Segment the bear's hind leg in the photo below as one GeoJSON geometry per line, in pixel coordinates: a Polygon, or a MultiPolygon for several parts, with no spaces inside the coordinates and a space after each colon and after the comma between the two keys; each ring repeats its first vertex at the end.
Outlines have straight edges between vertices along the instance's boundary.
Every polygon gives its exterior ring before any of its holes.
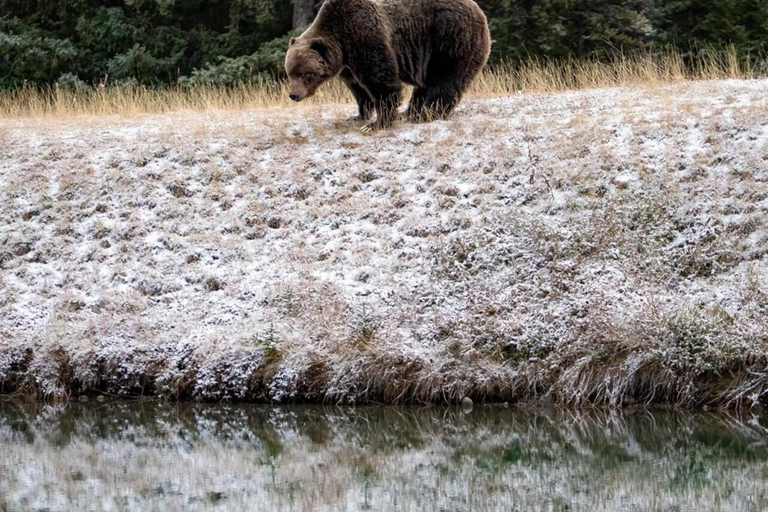
{"type": "Polygon", "coordinates": [[[435,56],[429,64],[427,75],[427,90],[423,101],[422,116],[427,120],[444,119],[450,115],[459,103],[474,78],[479,72],[482,67],[483,63],[475,59],[468,61],[462,61],[459,57],[435,56]]]}
{"type": "Polygon", "coordinates": [[[444,119],[449,116],[458,104],[473,77],[465,70],[464,66],[453,63],[449,64],[442,60],[435,60],[430,66],[426,92],[424,98],[420,116],[427,121],[438,119],[444,119]]]}
{"type": "Polygon", "coordinates": [[[427,94],[427,88],[417,87],[413,90],[406,114],[408,119],[412,121],[419,122],[424,120],[424,104],[427,94]]]}
{"type": "Polygon", "coordinates": [[[419,115],[419,119],[427,121],[438,119],[444,119],[449,116],[461,100],[462,95],[462,91],[457,89],[455,84],[449,82],[437,85],[429,88],[426,93],[422,108],[419,115]]]}

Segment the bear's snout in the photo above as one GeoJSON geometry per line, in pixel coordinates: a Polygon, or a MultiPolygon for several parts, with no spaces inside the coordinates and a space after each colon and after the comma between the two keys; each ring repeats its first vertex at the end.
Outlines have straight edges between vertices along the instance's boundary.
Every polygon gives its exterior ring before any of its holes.
{"type": "Polygon", "coordinates": [[[290,95],[289,93],[289,98],[294,101],[297,102],[301,100],[301,98],[299,95],[295,93],[291,93],[290,95]]]}

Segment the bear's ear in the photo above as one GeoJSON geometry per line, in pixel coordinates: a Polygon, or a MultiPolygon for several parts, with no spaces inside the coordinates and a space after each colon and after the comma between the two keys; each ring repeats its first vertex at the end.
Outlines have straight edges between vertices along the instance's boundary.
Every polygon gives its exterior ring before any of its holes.
{"type": "Polygon", "coordinates": [[[328,53],[328,47],[322,38],[314,38],[310,43],[310,48],[318,53],[321,57],[325,59],[328,53]]]}
{"type": "Polygon", "coordinates": [[[291,37],[289,41],[289,46],[291,46],[295,44],[296,40],[296,38],[295,37],[291,37]]]}

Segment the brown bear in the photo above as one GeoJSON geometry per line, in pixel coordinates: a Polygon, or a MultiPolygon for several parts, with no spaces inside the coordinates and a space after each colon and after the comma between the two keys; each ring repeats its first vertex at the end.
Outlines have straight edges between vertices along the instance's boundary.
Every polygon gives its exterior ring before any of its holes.
{"type": "Polygon", "coordinates": [[[300,37],[290,39],[285,65],[290,82],[290,98],[297,102],[314,94],[319,85],[338,75],[354,95],[358,105],[359,115],[354,119],[367,122],[376,111],[376,121],[365,125],[366,130],[390,127],[396,117],[403,83],[415,87],[406,113],[410,119],[420,121],[448,116],[458,103],[472,81],[486,64],[491,46],[490,35],[485,15],[473,0],[326,0],[313,23],[300,37]]]}

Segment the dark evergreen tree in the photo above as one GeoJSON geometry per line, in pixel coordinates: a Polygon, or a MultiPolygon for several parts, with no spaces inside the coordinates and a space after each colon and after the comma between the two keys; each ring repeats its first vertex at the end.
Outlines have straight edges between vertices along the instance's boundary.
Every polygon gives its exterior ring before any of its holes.
{"type": "Polygon", "coordinates": [[[99,81],[108,76],[110,80],[128,80],[146,84],[155,84],[172,82],[209,63],[255,53],[264,44],[284,35],[291,29],[292,7],[287,0],[33,0],[0,0],[0,87],[14,87],[26,82],[51,83],[64,74],[72,74],[88,82],[99,81]]]}
{"type": "Polygon", "coordinates": [[[525,37],[526,25],[528,14],[523,4],[517,0],[479,0],[478,3],[486,14],[493,41],[492,46],[492,59],[497,61],[501,60],[512,61],[521,60],[526,57],[527,51],[525,37]]]}
{"type": "Polygon", "coordinates": [[[618,51],[629,52],[643,48],[653,40],[654,30],[648,17],[648,3],[639,1],[593,0],[577,0],[573,5],[568,25],[571,29],[569,33],[569,45],[578,56],[603,54],[618,51]]]}
{"type": "Polygon", "coordinates": [[[717,45],[728,44],[742,45],[746,42],[747,32],[740,19],[744,15],[738,9],[737,0],[661,0],[660,5],[661,16],[660,23],[661,35],[660,42],[673,44],[686,50],[713,44],[717,45]]]}
{"type": "Polygon", "coordinates": [[[744,33],[745,41],[741,43],[741,49],[750,53],[764,55],[768,50],[768,2],[765,0],[739,0],[736,7],[737,12],[741,13],[741,23],[744,28],[744,33]]]}
{"type": "Polygon", "coordinates": [[[528,13],[528,20],[526,25],[525,40],[529,52],[536,56],[546,56],[552,58],[564,57],[573,53],[573,47],[569,44],[572,32],[573,0],[540,0],[531,3],[528,13]]]}

